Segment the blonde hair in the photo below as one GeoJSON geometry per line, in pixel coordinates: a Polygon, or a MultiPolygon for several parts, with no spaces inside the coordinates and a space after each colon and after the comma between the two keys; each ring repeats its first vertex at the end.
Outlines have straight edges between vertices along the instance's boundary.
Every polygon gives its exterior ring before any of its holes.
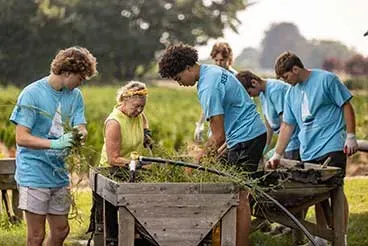
{"type": "Polygon", "coordinates": [[[129,83],[123,86],[119,89],[118,88],[116,100],[119,105],[125,98],[136,97],[146,96],[148,93],[146,85],[144,83],[137,81],[130,81],[129,83]]]}

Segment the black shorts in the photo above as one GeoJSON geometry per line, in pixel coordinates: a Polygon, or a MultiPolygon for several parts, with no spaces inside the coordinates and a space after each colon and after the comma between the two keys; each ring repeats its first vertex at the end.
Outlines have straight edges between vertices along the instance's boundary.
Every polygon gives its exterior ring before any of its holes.
{"type": "Polygon", "coordinates": [[[293,150],[285,152],[283,156],[285,159],[294,160],[300,161],[301,160],[300,155],[300,150],[298,149],[294,149],[296,150],[293,150]]]}
{"type": "Polygon", "coordinates": [[[342,169],[343,171],[344,176],[345,176],[347,160],[346,154],[342,151],[333,151],[335,152],[331,152],[324,155],[315,159],[310,160],[305,162],[315,163],[319,164],[323,164],[325,160],[329,157],[331,157],[331,161],[329,162],[328,166],[338,167],[342,169]]]}
{"type": "Polygon", "coordinates": [[[267,138],[266,133],[258,136],[250,140],[237,144],[228,150],[227,160],[229,164],[239,166],[243,169],[248,172],[253,172],[257,170],[259,162],[262,156],[263,150],[266,143],[267,138]]]}

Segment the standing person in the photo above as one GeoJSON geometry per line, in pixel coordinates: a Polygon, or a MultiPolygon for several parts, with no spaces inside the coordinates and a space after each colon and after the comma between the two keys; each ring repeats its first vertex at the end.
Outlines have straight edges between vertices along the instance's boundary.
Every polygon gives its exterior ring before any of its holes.
{"type": "Polygon", "coordinates": [[[71,127],[76,127],[85,140],[87,136],[86,123],[84,112],[84,104],[81,92],[77,87],[81,85],[83,80],[87,80],[96,75],[96,59],[87,49],[80,47],[72,47],[58,52],[51,64],[50,75],[40,79],[30,84],[21,92],[16,105],[9,119],[16,125],[16,140],[17,146],[15,179],[19,187],[19,208],[25,211],[27,227],[27,246],[42,245],[45,237],[45,224],[46,218],[50,228],[50,233],[44,245],[56,246],[62,245],[69,232],[68,217],[71,201],[69,186],[69,176],[64,164],[65,151],[73,145],[73,137],[71,133],[65,133],[64,127],[67,121],[71,127]]]}
{"type": "Polygon", "coordinates": [[[145,151],[144,147],[148,147],[151,143],[151,134],[148,125],[148,121],[143,112],[146,103],[146,99],[148,92],[145,84],[141,82],[132,81],[127,84],[118,90],[116,100],[117,104],[106,120],[104,127],[104,144],[102,150],[100,164],[104,166],[125,166],[129,164],[131,152],[137,152],[143,155],[145,151]]]}
{"type": "MultiPolygon", "coordinates": [[[[201,155],[216,152],[219,147],[226,142],[228,147],[228,163],[242,167],[245,171],[256,171],[259,163],[266,140],[266,130],[260,117],[256,110],[256,106],[247,93],[244,88],[232,73],[218,66],[199,64],[197,51],[193,47],[186,45],[181,44],[168,47],[162,57],[159,63],[159,71],[162,77],[172,79],[178,82],[182,86],[194,86],[198,80],[197,89],[198,95],[206,120],[210,121],[210,126],[212,134],[205,145],[205,151],[201,155]]],[[[247,192],[243,191],[240,194],[240,203],[238,207],[237,236],[237,245],[241,246],[248,245],[248,238],[250,218],[250,212],[247,192]]]]}
{"type": "MultiPolygon", "coordinates": [[[[235,75],[237,74],[237,71],[231,66],[233,61],[233,53],[231,48],[228,43],[224,42],[219,42],[215,44],[214,44],[211,51],[210,55],[212,59],[215,63],[216,65],[224,68],[235,75]]],[[[203,136],[205,117],[203,111],[198,122],[196,122],[196,126],[194,134],[194,138],[195,142],[202,142],[203,140],[203,136]]]]}
{"type": "MultiPolygon", "coordinates": [[[[358,146],[355,135],[355,116],[353,108],[350,102],[352,95],[346,87],[338,78],[335,74],[323,70],[315,69],[306,69],[298,56],[290,52],[285,52],[278,57],[275,66],[276,75],[292,85],[285,98],[285,103],[283,119],[284,121],[281,127],[275,153],[268,163],[271,168],[276,168],[294,130],[295,126],[299,126],[300,130],[299,134],[301,159],[306,162],[319,163],[323,163],[327,158],[331,158],[330,165],[341,168],[345,173],[347,156],[351,155],[357,151],[358,146]]],[[[316,206],[316,211],[317,223],[322,226],[327,226],[323,212],[320,205],[316,206]]],[[[345,230],[348,222],[348,204],[345,196],[345,230]]]]}
{"type": "MultiPolygon", "coordinates": [[[[246,70],[238,73],[236,76],[245,88],[251,97],[260,97],[262,109],[264,116],[267,129],[267,139],[265,148],[262,154],[265,154],[268,150],[274,133],[279,134],[281,123],[283,119],[284,98],[287,91],[291,86],[279,80],[273,79],[263,79],[251,72],[251,71],[246,70]]],[[[299,142],[298,138],[299,128],[295,127],[289,142],[285,150],[284,158],[294,160],[300,160],[299,149],[299,142]]]]}

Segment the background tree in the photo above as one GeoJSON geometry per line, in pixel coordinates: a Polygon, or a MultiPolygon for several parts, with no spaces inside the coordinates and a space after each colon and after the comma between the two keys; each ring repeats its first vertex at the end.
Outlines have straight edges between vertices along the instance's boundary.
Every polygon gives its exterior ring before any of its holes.
{"type": "Polygon", "coordinates": [[[101,79],[105,81],[113,79],[124,80],[142,76],[155,66],[157,56],[168,44],[179,41],[193,45],[203,45],[207,43],[208,39],[221,37],[225,27],[231,27],[235,32],[240,22],[236,16],[237,12],[246,8],[246,1],[242,0],[141,0],[91,0],[87,1],[77,0],[48,0],[26,1],[20,5],[16,0],[0,0],[0,36],[2,41],[0,48],[0,77],[1,83],[7,81],[20,85],[28,82],[48,72],[50,60],[58,49],[74,45],[85,46],[95,54],[98,60],[101,79]]]}

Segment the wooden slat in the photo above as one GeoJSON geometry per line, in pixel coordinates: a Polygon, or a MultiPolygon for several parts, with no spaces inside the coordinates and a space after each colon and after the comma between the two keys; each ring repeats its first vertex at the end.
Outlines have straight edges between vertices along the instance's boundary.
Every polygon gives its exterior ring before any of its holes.
{"type": "Polygon", "coordinates": [[[119,212],[119,242],[118,246],[134,246],[135,234],[135,219],[125,207],[119,207],[118,214],[119,212]]]}
{"type": "Polygon", "coordinates": [[[120,183],[117,193],[120,194],[202,194],[235,193],[238,191],[237,187],[233,184],[227,183],[223,184],[215,183],[120,183]]]}
{"type": "Polygon", "coordinates": [[[232,207],[225,215],[222,219],[221,224],[221,246],[235,246],[236,244],[236,223],[237,217],[236,219],[237,214],[236,207],[232,207]]]}
{"type": "Polygon", "coordinates": [[[13,174],[15,173],[16,163],[14,158],[3,158],[5,159],[0,159],[0,174],[13,174]]]}
{"type": "Polygon", "coordinates": [[[164,206],[168,208],[174,208],[189,207],[194,208],[207,205],[209,200],[215,203],[222,203],[226,202],[230,205],[237,205],[238,200],[238,196],[234,194],[216,194],[218,195],[210,194],[154,194],[144,196],[140,194],[129,194],[125,195],[118,195],[118,206],[129,206],[133,204],[137,207],[145,207],[149,208],[157,206],[164,206]],[[212,199],[216,196],[216,200],[212,199]]]}
{"type": "Polygon", "coordinates": [[[333,245],[336,246],[344,246],[345,244],[345,214],[344,216],[345,210],[345,199],[343,189],[344,188],[340,187],[331,192],[331,199],[333,214],[333,224],[334,234],[333,245]]]}

